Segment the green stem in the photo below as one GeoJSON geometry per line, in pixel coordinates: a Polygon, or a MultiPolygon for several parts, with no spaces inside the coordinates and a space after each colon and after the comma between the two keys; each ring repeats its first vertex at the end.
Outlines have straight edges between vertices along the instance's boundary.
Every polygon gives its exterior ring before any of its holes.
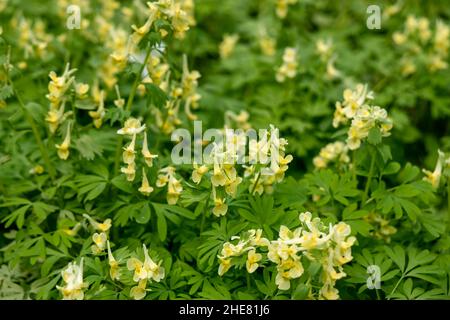
{"type": "Polygon", "coordinates": [[[392,295],[396,290],[399,285],[403,279],[404,277],[404,275],[402,275],[391,292],[388,298],[388,300],[390,300],[390,296],[392,296],[392,295]]]}
{"type": "Polygon", "coordinates": [[[261,172],[259,172],[254,183],[250,194],[253,195],[254,195],[255,190],[259,181],[261,174],[261,172]]]}
{"type": "MultiPolygon", "coordinates": [[[[139,69],[135,79],[129,96],[127,102],[125,109],[126,111],[130,111],[132,106],[133,101],[136,93],[137,88],[141,80],[141,76],[144,69],[147,64],[149,58],[153,47],[149,44],[147,47],[146,55],[144,61],[139,69]]],[[[120,163],[120,159],[123,142],[123,136],[120,136],[116,147],[114,166],[114,177],[118,174],[120,163]]]]}
{"type": "Polygon", "coordinates": [[[137,88],[141,80],[141,76],[144,69],[147,64],[149,58],[151,53],[152,48],[151,45],[148,45],[145,58],[137,74],[134,82],[129,96],[127,102],[126,106],[126,110],[130,112],[131,108],[137,88]]]}
{"type": "Polygon", "coordinates": [[[25,106],[23,101],[15,88],[14,93],[18,101],[20,106],[24,113],[26,120],[30,126],[34,135],[36,141],[40,150],[41,154],[50,177],[53,181],[55,177],[56,173],[54,168],[51,163],[49,155],[48,155],[46,146],[44,144],[40,134],[38,128],[35,123],[33,118],[25,106]]]}
{"type": "Polygon", "coordinates": [[[352,177],[354,182],[356,182],[356,153],[354,150],[352,153],[352,177]]]}
{"type": "Polygon", "coordinates": [[[371,181],[373,174],[374,167],[376,158],[375,155],[377,155],[373,152],[371,152],[371,160],[369,172],[368,177],[366,182],[365,191],[363,196],[361,205],[363,206],[365,204],[369,191],[371,181]]]}
{"type": "Polygon", "coordinates": [[[209,193],[205,206],[204,210],[203,210],[201,223],[200,228],[200,236],[203,232],[204,226],[206,215],[208,208],[210,200],[211,194],[212,193],[209,193]]]}

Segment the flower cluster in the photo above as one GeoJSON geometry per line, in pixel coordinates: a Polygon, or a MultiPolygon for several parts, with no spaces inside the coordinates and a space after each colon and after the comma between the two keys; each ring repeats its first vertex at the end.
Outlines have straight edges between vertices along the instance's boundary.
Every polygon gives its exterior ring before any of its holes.
{"type": "MultiPolygon", "coordinates": [[[[272,193],[274,184],[282,181],[290,163],[294,157],[285,154],[286,139],[279,138],[279,130],[272,126],[270,132],[265,130],[259,141],[254,139],[249,139],[249,155],[245,156],[245,148],[247,141],[247,136],[243,130],[225,130],[226,140],[219,142],[214,142],[205,164],[200,165],[194,162],[191,179],[199,185],[205,175],[211,184],[211,193],[214,206],[212,211],[215,216],[224,216],[228,210],[228,200],[236,197],[239,185],[246,179],[249,183],[249,192],[261,194],[272,193]],[[238,175],[241,168],[245,169],[242,177],[238,175]],[[236,166],[243,163],[248,163],[249,165],[236,166]]],[[[239,126],[247,127],[248,113],[237,114],[229,113],[225,116],[231,118],[227,121],[229,126],[231,119],[239,126]]]]}
{"type": "Polygon", "coordinates": [[[302,261],[304,259],[311,261],[318,262],[322,268],[320,280],[322,286],[316,296],[320,299],[339,299],[338,291],[335,287],[336,281],[346,276],[342,266],[352,260],[351,249],[357,238],[350,236],[351,231],[350,226],[342,222],[335,225],[326,226],[317,218],[312,218],[311,212],[300,213],[299,219],[302,225],[294,230],[291,230],[285,226],[281,226],[278,239],[271,241],[261,236],[263,230],[249,230],[244,237],[234,236],[231,241],[239,240],[235,245],[227,241],[223,246],[221,253],[218,257],[220,262],[218,274],[223,276],[232,266],[237,264],[240,256],[247,252],[246,268],[249,273],[254,272],[265,260],[262,254],[256,252],[257,248],[267,252],[267,259],[271,262],[276,264],[276,284],[280,290],[288,290],[291,286],[291,281],[300,277],[305,272],[302,261]]]}
{"type": "Polygon", "coordinates": [[[103,252],[106,248],[107,241],[108,237],[108,232],[111,227],[111,219],[107,219],[102,223],[98,222],[88,215],[84,214],[83,216],[88,220],[93,228],[97,231],[99,231],[99,233],[96,232],[92,235],[92,239],[94,243],[91,247],[93,254],[97,255],[103,252]]]}
{"type": "Polygon", "coordinates": [[[424,54],[427,67],[430,72],[447,69],[448,65],[447,61],[448,55],[448,50],[450,46],[450,28],[441,21],[437,21],[434,34],[430,28],[430,21],[426,18],[417,18],[409,15],[405,23],[405,27],[403,32],[394,32],[393,37],[394,43],[405,50],[405,54],[401,61],[402,71],[403,75],[409,75],[415,73],[420,62],[416,57],[420,54],[424,54]]]}
{"type": "Polygon", "coordinates": [[[286,155],[286,146],[288,143],[286,139],[279,137],[279,129],[274,127],[273,125],[270,125],[270,131],[266,131],[264,137],[258,141],[254,140],[251,140],[249,146],[249,160],[250,166],[245,166],[245,170],[244,177],[250,179],[251,184],[248,190],[252,193],[257,193],[261,195],[264,193],[271,194],[273,191],[273,185],[282,181],[290,163],[293,159],[292,155],[286,155]]]}
{"type": "MultiPolygon", "coordinates": [[[[49,93],[45,96],[50,102],[49,110],[45,119],[49,126],[50,133],[54,134],[57,130],[66,120],[72,113],[72,111],[65,112],[65,104],[69,97],[68,91],[73,88],[75,98],[81,99],[85,99],[87,93],[89,89],[89,85],[82,83],[76,83],[73,75],[77,69],[71,69],[68,63],[63,73],[60,77],[53,70],[49,74],[50,80],[48,87],[49,93]]],[[[61,144],[55,144],[59,158],[63,160],[67,160],[70,154],[71,134],[72,122],[67,122],[65,138],[61,144]]]]}
{"type": "Polygon", "coordinates": [[[186,115],[189,120],[196,120],[197,116],[190,110],[199,108],[199,100],[201,99],[201,95],[197,92],[198,80],[201,76],[197,70],[189,70],[187,58],[184,54],[183,59],[181,82],[170,82],[170,74],[168,71],[165,80],[160,84],[160,88],[167,93],[170,99],[166,102],[164,115],[162,111],[157,108],[152,109],[156,119],[156,123],[158,127],[163,133],[168,134],[172,133],[177,126],[181,124],[181,120],[179,118],[179,112],[180,104],[184,102],[184,110],[186,115]]]}
{"type": "Polygon", "coordinates": [[[193,0],[159,0],[159,1],[147,3],[148,9],[148,16],[144,24],[141,26],[132,25],[133,32],[125,45],[121,45],[111,55],[113,61],[123,69],[128,61],[130,55],[132,55],[136,50],[138,45],[145,36],[150,32],[153,27],[155,31],[160,33],[162,37],[167,36],[168,32],[164,27],[159,28],[160,24],[154,23],[158,20],[167,22],[176,38],[183,38],[187,30],[189,30],[190,26],[195,24],[195,21],[193,17],[193,0]]]}
{"type": "MultiPolygon", "coordinates": [[[[23,51],[25,60],[36,57],[43,60],[48,54],[49,45],[53,39],[53,35],[47,33],[45,29],[47,27],[42,20],[38,19],[32,21],[22,16],[16,16],[11,21],[11,30],[18,30],[17,40],[17,44],[23,51]]],[[[20,65],[26,67],[26,63],[24,60],[20,65]]]]}
{"type": "Polygon", "coordinates": [[[173,166],[169,166],[159,170],[159,174],[156,183],[156,187],[163,187],[168,186],[167,191],[167,195],[166,197],[168,204],[172,205],[176,204],[182,191],[183,191],[183,187],[180,180],[176,179],[176,170],[173,166]]]}
{"type": "Polygon", "coordinates": [[[288,78],[294,78],[297,74],[298,63],[297,62],[297,50],[294,48],[289,48],[289,47],[284,50],[283,57],[282,56],[283,63],[278,69],[276,73],[276,79],[277,81],[282,83],[283,82],[288,78]]]}
{"type": "Polygon", "coordinates": [[[348,155],[348,148],[346,144],[340,141],[335,141],[337,142],[327,144],[326,146],[321,149],[318,156],[314,157],[313,162],[314,166],[319,169],[326,168],[330,162],[336,161],[339,163],[346,164],[350,162],[350,159],[348,155]]]}
{"type": "Polygon", "coordinates": [[[143,299],[146,294],[146,288],[148,280],[152,280],[156,282],[160,282],[165,276],[165,269],[161,265],[162,261],[155,263],[151,258],[145,245],[143,243],[144,261],[142,261],[135,257],[133,257],[127,260],[127,269],[133,272],[133,281],[137,282],[138,284],[130,289],[130,296],[137,300],[143,299]]]}
{"type": "Polygon", "coordinates": [[[334,63],[336,59],[336,55],[333,55],[333,44],[331,39],[326,40],[320,39],[316,42],[316,51],[320,58],[322,62],[326,64],[326,70],[325,79],[332,80],[340,76],[341,72],[335,68],[334,63]]]}
{"type": "Polygon", "coordinates": [[[65,284],[64,286],[56,286],[57,289],[61,291],[64,300],[83,300],[84,296],[84,290],[87,286],[83,279],[83,258],[81,258],[79,266],[74,262],[69,263],[66,269],[61,272],[62,277],[65,284]]]}
{"type": "Polygon", "coordinates": [[[269,36],[265,28],[260,28],[259,33],[259,45],[261,50],[264,55],[269,56],[274,56],[276,52],[276,39],[273,38],[269,36]]]}
{"type": "Polygon", "coordinates": [[[69,63],[67,64],[63,74],[59,76],[53,71],[49,72],[49,76],[51,80],[48,85],[49,93],[45,96],[50,102],[50,107],[46,119],[51,133],[55,133],[58,128],[69,114],[70,113],[65,113],[65,105],[67,98],[67,92],[74,82],[76,78],[72,75],[75,73],[76,69],[70,69],[69,63]]]}
{"type": "MultiPolygon", "coordinates": [[[[138,135],[143,134],[141,153],[143,159],[148,168],[153,166],[153,159],[159,156],[151,153],[148,148],[147,135],[145,128],[145,124],[141,125],[140,119],[130,118],[125,121],[124,127],[117,131],[118,134],[123,135],[131,136],[131,142],[125,147],[123,149],[122,157],[123,161],[127,166],[121,168],[121,172],[125,174],[128,181],[134,181],[136,173],[136,142],[138,135]]],[[[142,169],[142,184],[138,191],[147,196],[153,191],[153,188],[150,186],[145,172],[144,166],[142,169]]]]}
{"type": "Polygon", "coordinates": [[[378,106],[372,106],[367,104],[367,100],[373,99],[373,93],[367,89],[367,85],[358,84],[354,90],[348,89],[344,90],[343,96],[344,100],[343,102],[336,102],[336,109],[334,114],[333,125],[336,129],[341,123],[346,123],[351,119],[351,124],[348,132],[347,145],[350,150],[354,150],[359,148],[363,139],[367,138],[370,130],[374,128],[378,129],[383,137],[389,136],[392,128],[392,121],[388,116],[386,110],[378,106]]]}

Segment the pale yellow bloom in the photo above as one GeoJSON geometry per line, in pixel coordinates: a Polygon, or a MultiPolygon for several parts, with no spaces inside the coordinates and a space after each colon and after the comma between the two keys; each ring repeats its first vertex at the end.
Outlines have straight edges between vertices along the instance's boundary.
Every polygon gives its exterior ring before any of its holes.
{"type": "Polygon", "coordinates": [[[117,260],[114,257],[111,251],[110,244],[109,240],[108,242],[107,240],[108,259],[108,261],[110,268],[110,276],[112,280],[119,280],[120,276],[119,269],[119,264],[117,260]]]}
{"type": "Polygon", "coordinates": [[[443,168],[443,164],[445,160],[445,155],[442,151],[438,150],[438,158],[435,169],[432,173],[431,171],[424,169],[422,170],[425,175],[424,180],[429,182],[433,187],[436,190],[439,186],[443,168]]]}
{"type": "Polygon", "coordinates": [[[143,141],[142,154],[144,157],[144,159],[148,167],[152,167],[153,165],[153,159],[157,158],[158,156],[151,153],[148,148],[147,135],[145,131],[144,133],[144,137],[143,141]]]}
{"type": "Polygon", "coordinates": [[[246,268],[249,273],[253,273],[259,267],[258,262],[262,259],[262,255],[258,253],[253,249],[249,251],[248,250],[248,255],[246,263],[246,268]]]}
{"type": "Polygon", "coordinates": [[[67,160],[67,159],[69,156],[69,150],[71,139],[71,131],[70,125],[68,125],[67,130],[66,136],[62,144],[60,145],[56,144],[55,146],[57,149],[58,157],[63,160],[67,160]]]}
{"type": "Polygon", "coordinates": [[[101,232],[105,232],[109,230],[111,227],[112,226],[111,219],[107,219],[102,223],[100,223],[94,220],[93,218],[86,214],[83,214],[83,215],[91,224],[95,229],[101,231],[101,232]]]}
{"type": "Polygon", "coordinates": [[[138,191],[142,193],[143,195],[148,196],[149,196],[152,191],[153,193],[153,187],[151,187],[148,181],[145,171],[144,167],[142,170],[143,172],[142,180],[142,184],[138,191]]]}
{"type": "Polygon", "coordinates": [[[220,58],[225,59],[227,58],[231,55],[234,50],[235,46],[239,39],[239,36],[236,34],[230,35],[226,34],[228,35],[224,35],[223,40],[220,44],[219,47],[220,58]]]}
{"type": "Polygon", "coordinates": [[[123,135],[135,135],[140,133],[145,130],[145,124],[141,126],[141,121],[135,118],[130,118],[125,121],[124,127],[118,130],[117,133],[123,135]]]}

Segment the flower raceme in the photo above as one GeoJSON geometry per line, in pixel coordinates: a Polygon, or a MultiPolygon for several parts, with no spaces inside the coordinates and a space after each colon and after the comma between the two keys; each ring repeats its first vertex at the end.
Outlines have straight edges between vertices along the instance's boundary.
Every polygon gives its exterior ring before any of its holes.
{"type": "Polygon", "coordinates": [[[297,74],[298,63],[297,62],[297,50],[294,48],[287,47],[289,48],[285,48],[282,59],[283,60],[283,64],[277,69],[276,77],[276,81],[281,83],[285,81],[287,77],[288,78],[294,78],[297,74]]]}
{"type": "Polygon", "coordinates": [[[318,169],[326,168],[330,162],[337,162],[340,164],[346,164],[350,162],[350,159],[348,155],[348,148],[345,143],[340,141],[335,141],[337,142],[327,144],[326,146],[321,149],[318,156],[314,157],[313,162],[314,166],[318,169]]]}
{"type": "Polygon", "coordinates": [[[148,280],[152,280],[156,282],[160,282],[165,276],[165,271],[164,267],[161,267],[161,260],[157,265],[151,258],[145,245],[143,243],[144,261],[142,261],[137,258],[133,257],[127,260],[127,269],[133,272],[133,280],[139,284],[131,288],[130,292],[130,296],[137,300],[143,299],[146,294],[146,286],[148,280]]]}
{"type": "Polygon", "coordinates": [[[348,89],[345,90],[343,95],[344,101],[340,102],[336,102],[336,109],[334,114],[333,125],[336,129],[341,123],[345,124],[351,121],[351,123],[347,133],[348,135],[346,142],[347,146],[351,151],[359,148],[363,140],[367,138],[371,129],[378,129],[382,137],[386,137],[390,135],[390,131],[392,128],[392,121],[388,116],[386,110],[378,106],[372,106],[367,104],[367,100],[373,99],[373,93],[367,89],[367,85],[358,84],[354,90],[348,89]]]}
{"type": "Polygon", "coordinates": [[[448,59],[448,50],[450,46],[450,27],[438,20],[435,25],[434,34],[430,27],[430,21],[424,17],[417,18],[411,15],[406,20],[403,32],[395,32],[393,35],[393,40],[396,45],[403,50],[403,56],[400,62],[402,75],[407,76],[416,73],[418,69],[424,61],[429,72],[434,72],[448,68],[447,57],[448,59]],[[424,55],[423,60],[416,57],[424,55]]]}
{"type": "Polygon", "coordinates": [[[218,258],[220,262],[218,272],[222,276],[234,265],[238,264],[239,257],[246,255],[246,268],[248,273],[254,273],[266,260],[276,264],[276,284],[280,290],[289,290],[291,286],[291,281],[298,278],[304,274],[305,270],[303,266],[304,259],[320,264],[322,268],[320,280],[323,286],[317,292],[313,292],[313,288],[310,289],[310,296],[322,299],[339,299],[338,291],[335,287],[336,281],[346,276],[343,270],[342,266],[352,260],[351,248],[356,241],[355,237],[350,236],[351,231],[350,226],[342,222],[334,225],[325,226],[319,218],[312,218],[311,212],[300,213],[299,219],[301,226],[293,230],[281,225],[278,239],[271,241],[262,237],[262,230],[249,230],[243,237],[235,236],[230,239],[235,243],[225,242],[218,258]],[[261,253],[256,252],[261,249],[261,253]]]}
{"type": "Polygon", "coordinates": [[[167,190],[167,194],[166,198],[168,203],[172,205],[176,204],[180,195],[183,190],[183,188],[180,180],[177,179],[175,175],[177,170],[172,166],[168,166],[159,170],[159,174],[156,183],[156,187],[161,187],[168,186],[167,190]]]}
{"type": "MultiPolygon", "coordinates": [[[[145,131],[145,124],[141,125],[140,119],[130,118],[124,122],[124,127],[116,131],[120,135],[132,136],[131,141],[127,146],[123,148],[122,159],[127,166],[121,168],[121,172],[125,174],[129,182],[134,181],[136,173],[136,142],[137,136],[143,134],[141,153],[144,162],[147,167],[153,167],[153,160],[158,157],[158,156],[151,153],[148,148],[147,134],[145,131]]],[[[154,190],[150,185],[144,167],[142,169],[142,186],[137,190],[147,197],[154,190]]]]}
{"type": "Polygon", "coordinates": [[[81,258],[79,266],[74,262],[69,263],[66,269],[64,269],[61,273],[64,282],[64,286],[56,286],[57,289],[61,291],[64,300],[83,300],[84,296],[84,290],[87,286],[83,280],[83,258],[81,258]]]}

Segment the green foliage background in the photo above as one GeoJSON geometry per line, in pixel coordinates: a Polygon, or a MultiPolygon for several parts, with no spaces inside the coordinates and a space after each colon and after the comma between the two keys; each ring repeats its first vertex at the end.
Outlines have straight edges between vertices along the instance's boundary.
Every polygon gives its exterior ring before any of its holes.
{"type": "MultiPolygon", "coordinates": [[[[62,229],[73,227],[85,212],[99,220],[113,219],[110,235],[115,256],[123,261],[144,244],[150,245],[152,255],[163,260],[167,275],[161,283],[151,283],[146,299],[303,299],[307,297],[306,276],[295,280],[289,291],[278,290],[274,281],[274,267],[268,266],[247,277],[245,268],[234,269],[221,278],[217,274],[217,255],[225,241],[249,228],[261,228],[269,239],[275,238],[282,224],[292,228],[298,226],[298,212],[310,211],[327,222],[345,221],[359,241],[352,249],[354,259],[344,268],[348,276],[336,283],[342,299],[447,299],[450,295],[450,270],[449,167],[445,167],[438,190],[422,179],[421,168],[434,169],[438,148],[450,155],[450,69],[431,73],[421,66],[413,75],[403,76],[399,62],[404,53],[392,42],[393,32],[402,31],[408,15],[429,18],[432,27],[437,19],[450,25],[450,8],[445,1],[402,1],[400,11],[388,19],[383,18],[380,31],[366,28],[367,8],[374,1],[347,1],[301,0],[290,6],[287,18],[282,20],[275,15],[275,0],[195,0],[196,26],[190,29],[184,40],[167,41],[167,59],[176,74],[181,72],[181,56],[186,53],[191,68],[200,71],[200,107],[197,113],[206,128],[221,128],[226,110],[249,112],[251,126],[263,129],[274,123],[289,142],[288,151],[295,157],[282,184],[276,185],[274,195],[251,197],[245,187],[239,189],[237,198],[231,202],[226,216],[217,219],[208,209],[209,189],[189,182],[191,167],[179,167],[179,175],[185,179],[183,192],[177,206],[166,205],[164,191],[156,187],[150,198],[143,197],[137,190],[140,185],[128,183],[123,176],[114,174],[114,160],[118,138],[116,132],[129,114],[142,117],[149,128],[155,123],[148,106],[158,104],[157,90],[146,97],[136,98],[130,114],[116,112],[112,108],[113,93],[107,100],[107,120],[101,129],[94,129],[87,114],[77,111],[79,127],[69,160],[61,161],[52,146],[58,142],[48,132],[46,123],[48,74],[52,69],[61,73],[67,61],[77,70],[77,78],[89,84],[102,60],[102,44],[76,30],[68,31],[57,14],[54,2],[10,0],[0,14],[2,28],[0,60],[3,66],[10,46],[12,66],[26,59],[27,69],[13,68],[14,84],[0,87],[0,97],[8,102],[0,114],[0,299],[60,299],[60,294],[55,286],[61,283],[61,272],[69,262],[85,256],[85,280],[90,284],[85,294],[86,299],[128,299],[132,280],[118,285],[110,280],[106,255],[95,256],[90,252],[91,235],[86,224],[76,237],[68,236],[62,229]],[[327,143],[344,138],[347,132],[331,127],[336,102],[341,100],[343,89],[365,82],[375,93],[375,103],[386,109],[393,120],[392,135],[381,142],[366,143],[354,153],[356,180],[351,172],[332,167],[317,171],[311,161],[327,143]],[[41,58],[25,58],[17,42],[17,32],[6,24],[16,14],[45,21],[48,32],[56,35],[65,34],[70,40],[64,46],[53,40],[51,53],[41,58]],[[275,74],[285,47],[296,47],[299,53],[299,73],[294,79],[276,83],[275,74]],[[340,79],[326,80],[325,67],[316,54],[316,40],[333,39],[336,67],[343,75],[340,79]],[[373,237],[375,226],[363,219],[371,212],[377,212],[398,230],[389,241],[373,237]],[[46,165],[32,131],[31,121],[42,138],[57,176],[52,181],[47,170],[41,175],[31,175],[30,170],[37,164],[46,165]],[[269,35],[277,40],[274,57],[262,56],[258,44],[258,27],[264,24],[269,35]],[[234,52],[226,59],[219,58],[218,47],[225,33],[240,35],[234,52]],[[367,265],[380,265],[382,286],[379,290],[367,290],[367,265]],[[376,159],[367,202],[363,201],[372,156],[376,159]]],[[[156,166],[147,172],[152,186],[156,183],[157,169],[170,164],[171,137],[155,130],[149,137],[151,146],[159,155],[156,166]]],[[[128,97],[137,70],[128,70],[119,80],[122,96],[128,97]]],[[[92,1],[91,21],[100,7],[99,1],[92,1]]],[[[395,2],[378,1],[382,11],[395,2]]],[[[192,129],[192,124],[184,116],[182,127],[192,129]]],[[[121,5],[134,7],[130,0],[121,5]]],[[[417,60],[426,59],[418,54],[417,60]]]]}

